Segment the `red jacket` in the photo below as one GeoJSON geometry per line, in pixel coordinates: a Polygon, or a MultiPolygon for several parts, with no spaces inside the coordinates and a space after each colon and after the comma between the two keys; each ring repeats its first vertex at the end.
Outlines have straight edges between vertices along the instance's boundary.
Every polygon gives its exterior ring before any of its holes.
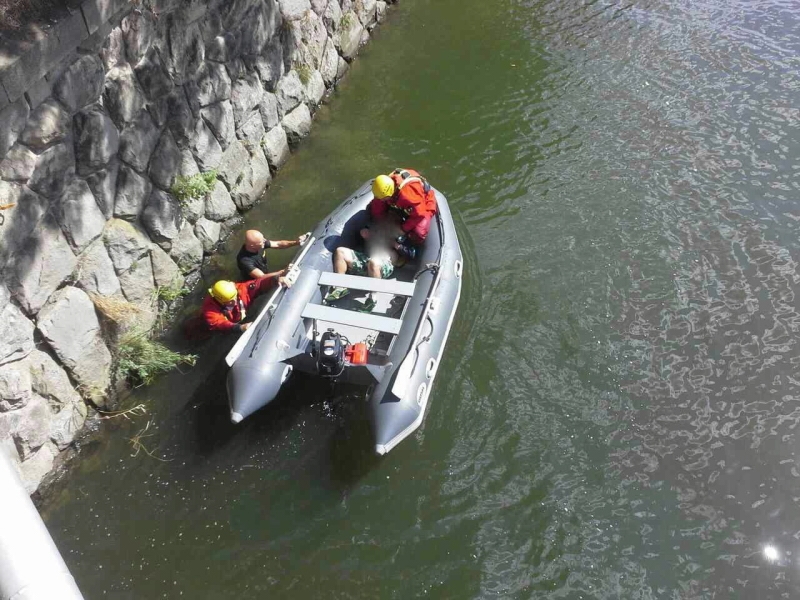
{"type": "Polygon", "coordinates": [[[247,309],[254,299],[271,288],[277,279],[277,275],[269,278],[258,279],[235,284],[238,294],[235,305],[231,308],[225,308],[209,294],[204,300],[201,309],[203,319],[211,330],[222,331],[229,331],[237,327],[238,323],[245,318],[247,309]]]}
{"type": "Polygon", "coordinates": [[[432,217],[437,209],[435,193],[425,179],[416,171],[409,169],[396,169],[390,176],[395,184],[395,193],[390,197],[382,200],[375,198],[370,202],[369,208],[372,219],[378,219],[386,214],[390,208],[397,209],[406,215],[401,228],[406,232],[412,231],[420,219],[432,217]]]}

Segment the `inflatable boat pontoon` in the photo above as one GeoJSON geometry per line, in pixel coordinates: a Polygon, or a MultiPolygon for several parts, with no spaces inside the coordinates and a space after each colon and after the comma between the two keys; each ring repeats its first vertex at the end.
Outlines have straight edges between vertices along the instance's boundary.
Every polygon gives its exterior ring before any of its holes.
{"type": "Polygon", "coordinates": [[[293,370],[369,386],[367,394],[377,453],[385,454],[421,424],[460,296],[462,273],[462,255],[446,198],[436,190],[438,209],[427,239],[414,260],[397,269],[388,280],[334,273],[332,256],[337,246],[353,247],[363,226],[369,222],[368,204],[372,199],[371,182],[367,182],[316,227],[296,258],[287,276],[293,287],[277,289],[248,330],[240,338],[225,359],[230,368],[227,386],[232,421],[237,423],[272,401],[293,370]],[[347,287],[350,293],[327,305],[323,299],[333,287],[347,287]],[[368,313],[367,298],[375,305],[368,313]]]}

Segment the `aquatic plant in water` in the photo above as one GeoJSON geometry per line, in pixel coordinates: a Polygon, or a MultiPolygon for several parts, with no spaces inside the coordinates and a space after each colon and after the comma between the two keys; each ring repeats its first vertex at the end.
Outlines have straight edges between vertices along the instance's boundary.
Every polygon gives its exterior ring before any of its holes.
{"type": "Polygon", "coordinates": [[[148,385],[153,382],[157,375],[171,370],[181,364],[194,365],[197,359],[197,355],[180,353],[171,350],[161,343],[152,339],[147,331],[132,331],[123,335],[119,343],[117,351],[117,377],[128,381],[134,385],[148,385]]]}

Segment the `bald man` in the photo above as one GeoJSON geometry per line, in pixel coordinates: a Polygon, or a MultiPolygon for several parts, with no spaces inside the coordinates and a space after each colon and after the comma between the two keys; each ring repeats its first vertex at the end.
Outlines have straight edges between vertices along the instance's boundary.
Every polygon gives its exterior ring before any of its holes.
{"type": "Polygon", "coordinates": [[[265,238],[262,233],[256,230],[247,230],[245,234],[245,242],[237,255],[237,265],[244,280],[259,279],[283,274],[282,270],[270,273],[266,256],[266,249],[281,249],[300,245],[305,241],[307,234],[302,235],[295,240],[270,241],[265,238]]]}

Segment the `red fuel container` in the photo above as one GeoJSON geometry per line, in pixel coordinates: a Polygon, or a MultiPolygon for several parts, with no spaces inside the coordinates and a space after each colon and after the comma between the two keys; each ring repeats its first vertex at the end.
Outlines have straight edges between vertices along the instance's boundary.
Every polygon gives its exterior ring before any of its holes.
{"type": "Polygon", "coordinates": [[[368,352],[366,344],[362,342],[347,347],[345,351],[345,358],[352,364],[366,364],[368,352]]]}

